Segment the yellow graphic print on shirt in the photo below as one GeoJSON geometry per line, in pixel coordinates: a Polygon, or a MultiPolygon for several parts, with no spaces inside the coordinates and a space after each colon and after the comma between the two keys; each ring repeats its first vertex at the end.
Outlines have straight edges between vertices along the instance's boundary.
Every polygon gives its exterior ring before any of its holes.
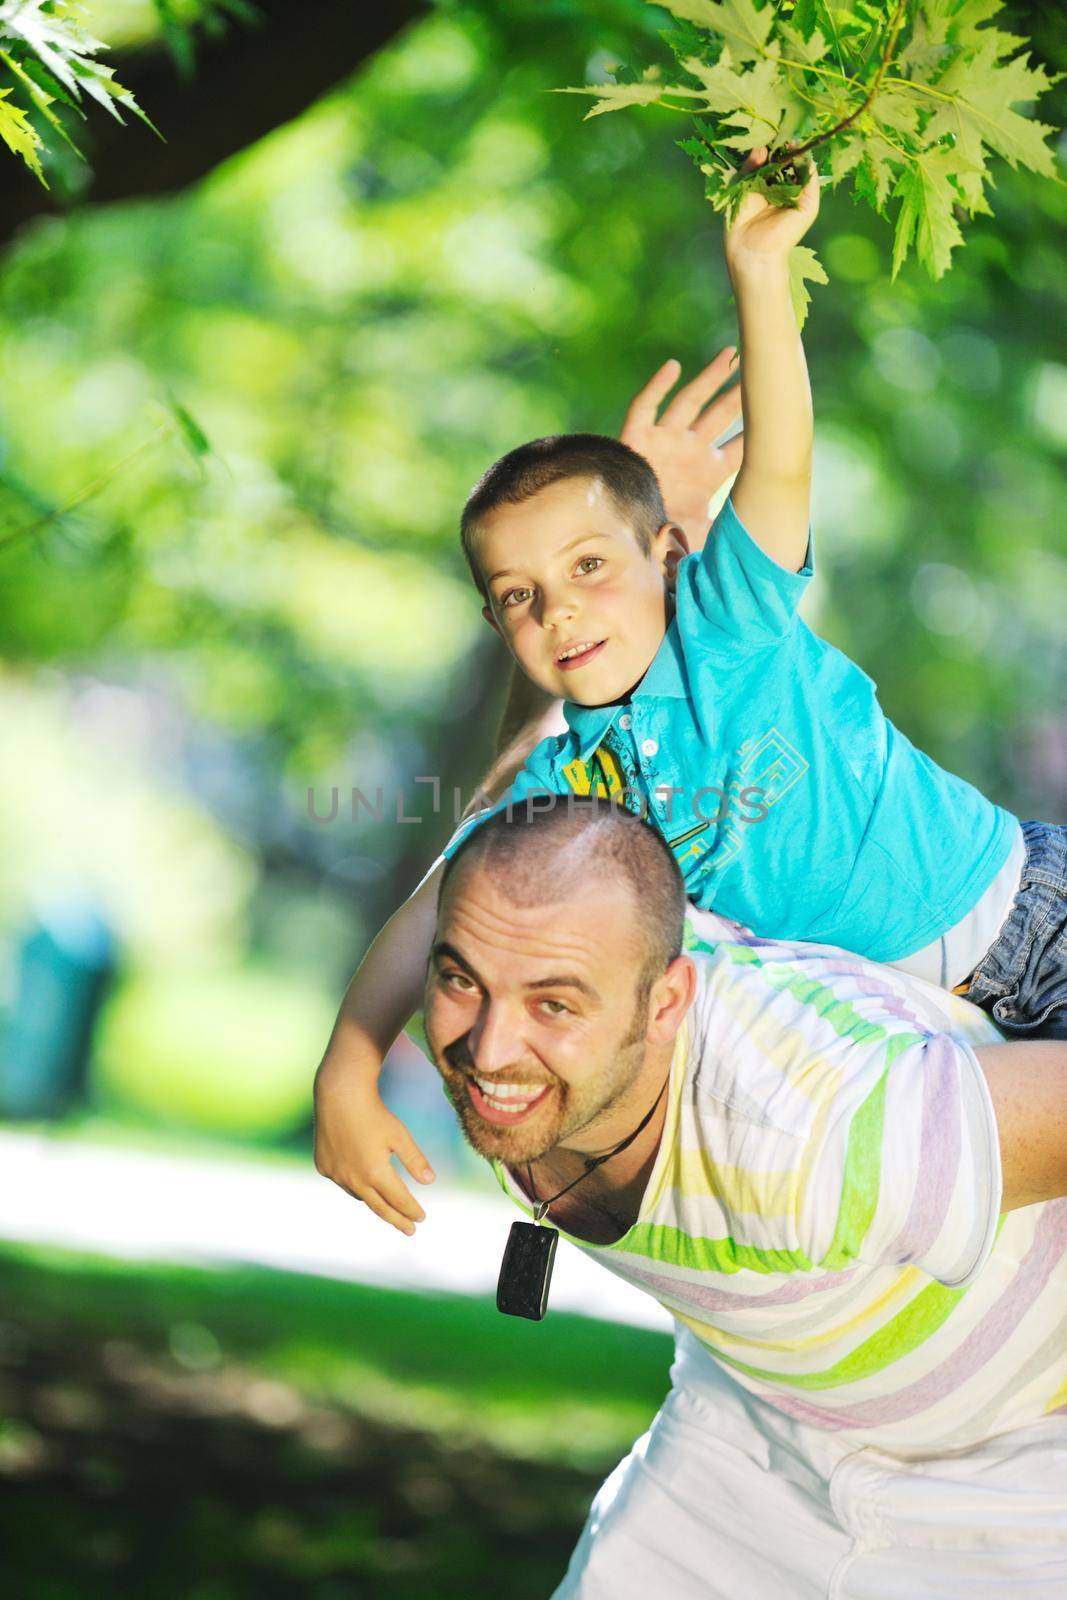
{"type": "MultiPolygon", "coordinates": [[[[690,796],[676,792],[667,807],[666,823],[676,825],[669,833],[649,807],[689,884],[727,866],[742,850],[748,826],[763,820],[808,771],[810,764],[775,727],[764,734],[744,741],[735,753],[733,766],[724,785],[709,785],[690,796]],[[719,809],[711,811],[717,796],[719,809]]],[[[599,745],[588,762],[576,759],[563,766],[563,773],[574,794],[608,799],[621,794],[623,808],[638,814],[644,809],[640,798],[645,788],[636,771],[629,773],[617,743],[599,745]]]]}

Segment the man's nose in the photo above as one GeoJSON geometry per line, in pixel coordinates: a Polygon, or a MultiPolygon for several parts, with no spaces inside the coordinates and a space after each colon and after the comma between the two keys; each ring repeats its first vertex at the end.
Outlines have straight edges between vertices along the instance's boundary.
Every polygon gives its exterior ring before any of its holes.
{"type": "Polygon", "coordinates": [[[515,1063],[524,1053],[519,1018],[512,1008],[488,1001],[482,1008],[468,1038],[468,1046],[472,1062],[478,1071],[488,1076],[494,1074],[515,1063]]]}

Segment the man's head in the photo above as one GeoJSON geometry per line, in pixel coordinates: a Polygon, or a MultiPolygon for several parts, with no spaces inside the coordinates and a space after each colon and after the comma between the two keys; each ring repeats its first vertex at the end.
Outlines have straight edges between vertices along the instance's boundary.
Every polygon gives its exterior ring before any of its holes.
{"type": "Polygon", "coordinates": [[[616,439],[593,434],[570,434],[539,439],[511,451],[492,466],[473,489],[461,518],[461,539],[471,571],[486,603],[482,612],[528,677],[552,694],[587,706],[618,701],[641,680],[661,644],[668,622],[669,592],[676,563],[686,552],[685,534],[668,520],[655,472],[644,458],[616,439]]]}
{"type": "Polygon", "coordinates": [[[426,1035],[468,1141],[478,1153],[514,1164],[537,1159],[561,1145],[582,1151],[601,1150],[630,1131],[664,1079],[678,1029],[693,998],[694,968],[681,951],[685,898],[681,875],[665,843],[648,825],[602,802],[561,800],[552,812],[500,812],[475,829],[448,864],[440,888],[437,928],[425,993],[426,1035]]]}

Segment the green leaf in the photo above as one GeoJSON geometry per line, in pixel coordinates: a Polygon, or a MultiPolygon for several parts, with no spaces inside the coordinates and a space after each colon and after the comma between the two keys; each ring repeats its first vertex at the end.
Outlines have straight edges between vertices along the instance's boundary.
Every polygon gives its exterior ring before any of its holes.
{"type": "Polygon", "coordinates": [[[903,135],[906,140],[913,140],[919,137],[920,109],[913,94],[883,92],[876,97],[867,113],[878,125],[893,135],[903,135]]]}
{"type": "Polygon", "coordinates": [[[790,250],[788,261],[791,299],[799,328],[803,329],[811,299],[808,283],[826,284],[828,280],[824,267],[812,249],[804,245],[796,245],[790,250]]]}
{"type": "Polygon", "coordinates": [[[167,400],[166,408],[178,426],[181,437],[195,459],[201,459],[211,454],[212,448],[206,434],[188,410],[171,397],[167,400]]]}
{"type": "Polygon", "coordinates": [[[119,121],[123,120],[117,107],[121,106],[140,120],[162,140],[163,136],[147,114],[141,108],[130,91],[124,88],[115,77],[113,70],[100,63],[92,61],[78,64],[74,69],[79,80],[88,95],[102,105],[119,121]]]}
{"type": "Polygon", "coordinates": [[[766,54],[771,30],[775,20],[774,8],[769,3],[761,8],[752,0],[691,0],[654,0],[682,21],[692,22],[723,39],[738,65],[758,61],[766,54]]]}
{"type": "Polygon", "coordinates": [[[84,111],[79,103],[53,75],[41,63],[33,54],[26,52],[24,48],[17,65],[11,60],[12,69],[19,71],[34,82],[43,92],[54,100],[59,100],[80,115],[84,116],[84,111]]]}
{"type": "Polygon", "coordinates": [[[877,212],[882,213],[892,188],[898,177],[895,152],[882,140],[868,137],[862,159],[856,168],[855,189],[858,196],[868,201],[877,212]]]}
{"type": "Polygon", "coordinates": [[[792,25],[804,38],[810,38],[818,25],[819,19],[816,0],[797,0],[792,16],[792,25]]]}
{"type": "Polygon", "coordinates": [[[777,36],[785,47],[789,57],[808,65],[816,65],[822,62],[828,52],[829,46],[822,34],[817,30],[807,38],[798,27],[784,21],[779,21],[777,28],[777,36]]]}
{"type": "Polygon", "coordinates": [[[722,120],[719,138],[740,149],[751,149],[764,144],[776,145],[792,137],[807,116],[808,107],[793,91],[788,81],[783,77],[776,54],[743,71],[735,67],[729,48],[724,48],[717,63],[710,65],[698,59],[688,58],[682,65],[700,82],[708,110],[719,114],[722,120]]]}
{"type": "Polygon", "coordinates": [[[1021,55],[1007,61],[999,61],[1002,37],[992,30],[983,36],[980,50],[969,56],[960,55],[937,81],[939,93],[951,97],[951,104],[940,105],[925,132],[930,141],[951,132],[967,162],[974,166],[982,161],[982,142],[1014,166],[1020,165],[1048,177],[1056,174],[1054,153],[1045,141],[1054,130],[1011,109],[1016,103],[1035,101],[1054,81],[1041,65],[1031,65],[1028,57],[1021,55]]]}
{"type": "Polygon", "coordinates": [[[858,134],[850,137],[847,132],[830,143],[828,159],[828,174],[832,186],[836,185],[859,165],[865,155],[865,144],[863,136],[858,134]]]}
{"type": "Polygon", "coordinates": [[[83,90],[122,122],[117,106],[122,105],[158,133],[131,93],[118,84],[112,71],[95,58],[106,46],[86,31],[75,19],[74,7],[65,0],[18,0],[18,4],[8,3],[0,6],[0,36],[20,42],[54,79],[77,100],[83,90]]]}
{"type": "Polygon", "coordinates": [[[0,91],[0,137],[15,154],[20,156],[44,187],[49,187],[42,171],[38,150],[43,146],[41,139],[29,121],[27,112],[7,99],[14,91],[8,89],[0,91]]]}
{"type": "Polygon", "coordinates": [[[956,163],[951,152],[935,149],[916,159],[900,176],[893,194],[902,201],[896,224],[892,274],[895,278],[906,258],[913,240],[918,257],[935,279],[940,278],[949,266],[952,250],[964,241],[954,213],[958,195],[952,184],[956,163]]]}
{"type": "Polygon", "coordinates": [[[665,84],[660,80],[658,68],[653,67],[648,69],[643,80],[636,83],[610,83],[592,86],[559,88],[551,92],[591,95],[598,101],[586,114],[584,120],[633,105],[649,105],[659,102],[664,94],[698,100],[702,98],[701,91],[689,87],[665,84]]]}
{"type": "MultiPolygon", "coordinates": [[[[60,119],[51,108],[55,97],[46,92],[7,51],[0,50],[0,57],[12,73],[22,82],[34,105],[48,123],[79,159],[85,159],[60,119]]],[[[61,96],[65,102],[70,103],[65,94],[61,96]]]]}

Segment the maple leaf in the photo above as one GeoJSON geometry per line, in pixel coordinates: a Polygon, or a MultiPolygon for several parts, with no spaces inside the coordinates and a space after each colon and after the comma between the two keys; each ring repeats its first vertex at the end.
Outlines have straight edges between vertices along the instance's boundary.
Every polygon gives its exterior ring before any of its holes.
{"type": "Polygon", "coordinates": [[[706,195],[716,209],[731,214],[746,192],[763,192],[776,205],[796,201],[775,160],[775,173],[737,177],[730,153],[767,143],[779,158],[791,141],[814,153],[822,145],[830,183],[851,182],[852,194],[885,216],[890,198],[898,199],[893,258],[894,275],[913,248],[935,278],[944,272],[961,238],[959,219],[989,210],[990,163],[995,155],[1046,176],[1056,175],[1049,128],[1029,114],[1031,106],[1057,79],[1026,54],[1025,43],[997,25],[1004,0],[807,0],[648,0],[672,13],[674,28],[663,35],[694,88],[669,88],[649,79],[582,91],[600,97],[593,113],[639,103],[700,102],[699,138],[681,143],[704,175],[706,195]]]}
{"type": "Polygon", "coordinates": [[[879,126],[897,134],[902,134],[908,139],[918,138],[921,111],[913,95],[884,93],[876,98],[869,112],[879,126]]]}
{"type": "Polygon", "coordinates": [[[659,79],[657,69],[649,69],[643,81],[632,83],[610,83],[597,85],[559,88],[552,92],[595,96],[597,102],[585,115],[583,120],[631,106],[655,104],[666,94],[700,100],[701,91],[683,86],[665,84],[659,79]]]}
{"type": "Polygon", "coordinates": [[[760,60],[766,53],[775,15],[773,5],[758,7],[754,0],[654,0],[658,5],[683,21],[691,22],[722,38],[731,51],[735,61],[742,65],[760,60]]]}
{"type": "Polygon", "coordinates": [[[41,167],[38,151],[41,147],[41,141],[33,126],[29,123],[27,113],[16,104],[9,103],[8,98],[13,90],[0,90],[0,136],[16,156],[20,156],[44,186],[48,187],[41,167]]]}
{"type": "Polygon", "coordinates": [[[1028,57],[1021,55],[1002,62],[1004,36],[988,29],[976,54],[957,57],[938,80],[938,94],[950,97],[951,104],[939,106],[925,132],[929,141],[951,132],[968,164],[980,163],[982,142],[1014,166],[1021,165],[1047,177],[1056,175],[1054,153],[1045,141],[1054,130],[1011,109],[1016,103],[1036,100],[1054,81],[1041,65],[1031,65],[1028,57]]]}
{"type": "MultiPolygon", "coordinates": [[[[944,45],[970,50],[980,49],[989,33],[980,30],[1004,9],[1005,0],[922,0],[923,20],[927,37],[932,45],[944,45]]],[[[1026,41],[998,30],[1001,43],[1000,55],[1006,54],[1026,41]]]]}
{"type": "Polygon", "coordinates": [[[828,278],[825,270],[813,249],[804,245],[796,245],[790,250],[788,260],[790,290],[793,308],[799,329],[803,329],[811,299],[808,283],[827,284],[828,278]]]}
{"type": "Polygon", "coordinates": [[[831,184],[835,185],[856,168],[863,158],[865,149],[863,135],[849,137],[847,134],[832,142],[829,152],[829,176],[831,184]]]}
{"type": "Polygon", "coordinates": [[[876,136],[867,140],[862,158],[856,168],[855,187],[857,195],[867,200],[878,213],[882,214],[891,190],[897,178],[896,163],[896,151],[876,136]]]}
{"type": "Polygon", "coordinates": [[[917,255],[935,279],[941,277],[950,264],[951,251],[964,241],[953,210],[959,196],[951,181],[957,169],[951,150],[935,149],[916,158],[899,177],[893,195],[902,201],[897,219],[894,243],[892,275],[896,277],[914,240],[917,255]]]}
{"type": "Polygon", "coordinates": [[[114,72],[94,57],[107,47],[87,32],[75,19],[73,6],[65,0],[5,0],[0,6],[0,37],[23,45],[73,98],[76,106],[83,92],[100,104],[119,121],[123,120],[118,108],[120,104],[158,132],[131,94],[115,79],[114,72]]]}
{"type": "Polygon", "coordinates": [[[778,138],[790,104],[776,59],[769,57],[744,73],[735,70],[725,49],[719,63],[703,74],[709,108],[723,114],[723,126],[731,130],[728,142],[742,149],[751,149],[764,144],[773,144],[778,138]]]}
{"type": "Polygon", "coordinates": [[[915,18],[910,39],[897,56],[895,65],[898,72],[906,77],[916,76],[921,79],[929,79],[946,60],[951,51],[944,33],[931,24],[921,12],[915,18]]]}
{"type": "MultiPolygon", "coordinates": [[[[0,49],[0,58],[12,74],[19,79],[34,105],[60,138],[81,160],[82,154],[52,107],[56,99],[61,99],[68,104],[73,104],[60,85],[56,84],[38,63],[34,63],[35,71],[28,70],[5,50],[0,49]],[[41,81],[42,77],[58,93],[50,93],[41,81]]],[[[44,183],[43,175],[38,173],[44,183]]]]}
{"type": "Polygon", "coordinates": [[[805,65],[817,65],[824,59],[829,48],[827,41],[817,29],[807,38],[796,25],[781,20],[777,26],[777,34],[782,43],[787,49],[789,55],[805,65]]]}

